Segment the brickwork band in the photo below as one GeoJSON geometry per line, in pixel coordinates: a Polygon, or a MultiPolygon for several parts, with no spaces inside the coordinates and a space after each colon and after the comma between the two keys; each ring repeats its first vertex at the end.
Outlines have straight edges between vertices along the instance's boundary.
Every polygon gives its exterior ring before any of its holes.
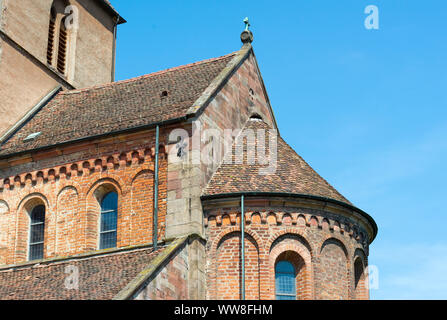
{"type": "MultiPolygon", "coordinates": [[[[365,271],[367,264],[366,253],[368,249],[359,229],[347,221],[332,220],[327,217],[331,214],[323,211],[300,208],[288,208],[287,212],[279,208],[259,208],[247,207],[245,217],[245,283],[246,299],[273,299],[277,298],[280,275],[274,270],[280,261],[288,261],[293,267],[294,286],[292,298],[301,300],[314,299],[368,299],[367,276],[365,271]]],[[[207,262],[207,299],[241,299],[241,255],[240,208],[206,210],[207,262]]]]}

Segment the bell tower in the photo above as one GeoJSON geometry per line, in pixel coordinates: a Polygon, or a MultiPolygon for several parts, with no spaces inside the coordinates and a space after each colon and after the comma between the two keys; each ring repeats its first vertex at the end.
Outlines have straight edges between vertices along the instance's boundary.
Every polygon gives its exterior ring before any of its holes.
{"type": "Polygon", "coordinates": [[[114,81],[115,63],[116,34],[118,25],[126,22],[116,11],[108,0],[0,0],[0,115],[0,137],[37,106],[49,98],[58,90],[82,88],[114,81]]]}

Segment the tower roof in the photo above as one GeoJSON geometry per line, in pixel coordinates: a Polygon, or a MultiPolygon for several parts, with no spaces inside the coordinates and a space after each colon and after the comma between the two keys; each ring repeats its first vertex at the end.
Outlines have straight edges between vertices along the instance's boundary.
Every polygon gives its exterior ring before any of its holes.
{"type": "MultiPolygon", "coordinates": [[[[242,164],[236,164],[236,141],[234,142],[231,154],[225,156],[225,160],[215,173],[204,190],[203,196],[207,196],[223,194],[256,192],[261,193],[286,193],[307,195],[327,198],[342,202],[351,205],[351,203],[324,179],[308,164],[279,136],[277,138],[277,164],[275,173],[262,175],[259,170],[268,167],[268,165],[260,165],[257,156],[253,164],[247,164],[247,144],[244,142],[244,160],[242,164]]],[[[252,118],[248,120],[243,131],[252,129],[255,135],[258,130],[265,130],[266,143],[265,144],[266,156],[268,159],[269,149],[269,131],[271,128],[262,120],[252,118]]],[[[259,139],[255,139],[255,145],[252,150],[257,150],[259,139]]]]}
{"type": "Polygon", "coordinates": [[[96,0],[99,2],[104,5],[111,14],[116,16],[117,18],[117,24],[122,24],[127,22],[124,18],[120,16],[120,15],[113,6],[109,0],[96,0]]]}
{"type": "Polygon", "coordinates": [[[156,249],[151,245],[129,247],[117,249],[111,249],[92,252],[66,257],[53,258],[28,262],[0,267],[0,300],[31,300],[35,299],[56,300],[118,300],[129,299],[139,288],[144,286],[146,281],[167,261],[181,250],[188,239],[193,239],[195,235],[179,238],[168,243],[164,243],[156,249]],[[82,286],[82,290],[71,290],[66,287],[67,271],[67,266],[78,270],[78,283],[82,286]]]}

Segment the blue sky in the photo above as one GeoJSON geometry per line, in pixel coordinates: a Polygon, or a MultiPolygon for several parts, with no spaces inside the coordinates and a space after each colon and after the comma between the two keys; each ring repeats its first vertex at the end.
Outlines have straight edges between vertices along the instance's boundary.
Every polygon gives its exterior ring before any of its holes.
{"type": "Polygon", "coordinates": [[[180,65],[227,54],[240,48],[239,34],[243,29],[242,19],[249,15],[255,39],[253,45],[282,136],[305,159],[327,180],[356,205],[372,215],[379,226],[378,237],[371,246],[370,263],[379,268],[379,289],[370,291],[372,299],[447,299],[447,284],[446,189],[447,171],[443,169],[447,158],[447,18],[447,2],[442,0],[421,1],[411,0],[266,1],[258,0],[233,1],[172,1],[112,0],[113,5],[129,22],[118,29],[117,81],[180,65]],[[376,5],[379,9],[379,30],[367,30],[364,26],[366,5],[376,5]]]}

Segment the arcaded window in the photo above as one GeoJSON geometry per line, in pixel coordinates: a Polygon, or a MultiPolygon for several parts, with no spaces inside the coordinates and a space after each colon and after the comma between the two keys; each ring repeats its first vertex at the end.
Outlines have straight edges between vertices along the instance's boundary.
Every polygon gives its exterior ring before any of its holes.
{"type": "Polygon", "coordinates": [[[276,264],[275,271],[275,277],[276,299],[279,300],[296,300],[296,272],[295,268],[291,262],[282,260],[284,261],[280,261],[276,264]]]}
{"type": "Polygon", "coordinates": [[[54,0],[51,9],[48,35],[47,54],[47,63],[64,76],[68,74],[69,68],[67,64],[70,51],[70,40],[71,34],[67,28],[66,19],[68,17],[67,10],[70,4],[67,0],[54,0]]]}
{"type": "Polygon", "coordinates": [[[44,241],[45,219],[45,205],[39,205],[32,209],[30,216],[30,231],[29,254],[29,260],[36,260],[43,259],[44,255],[44,241]]]}
{"type": "Polygon", "coordinates": [[[116,192],[111,192],[105,195],[101,203],[101,211],[100,234],[100,249],[112,248],[116,247],[117,239],[117,218],[118,200],[118,196],[116,192]]]}

